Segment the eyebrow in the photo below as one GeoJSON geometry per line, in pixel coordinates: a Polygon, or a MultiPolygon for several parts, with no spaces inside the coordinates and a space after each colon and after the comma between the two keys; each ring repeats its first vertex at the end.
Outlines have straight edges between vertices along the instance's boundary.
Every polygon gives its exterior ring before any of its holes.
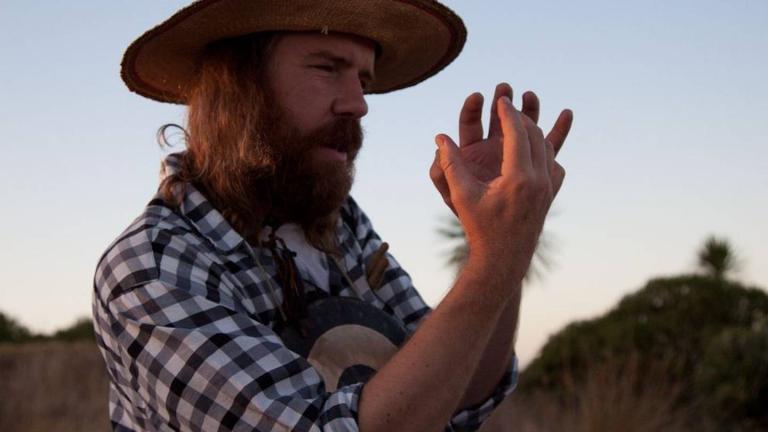
{"type": "MultiPolygon", "coordinates": [[[[323,50],[308,53],[310,57],[318,57],[332,62],[337,65],[339,65],[346,68],[350,68],[354,67],[353,63],[349,60],[347,58],[341,57],[331,52],[323,50]]],[[[375,79],[375,73],[367,68],[360,71],[360,76],[366,80],[371,84],[375,79]]]]}

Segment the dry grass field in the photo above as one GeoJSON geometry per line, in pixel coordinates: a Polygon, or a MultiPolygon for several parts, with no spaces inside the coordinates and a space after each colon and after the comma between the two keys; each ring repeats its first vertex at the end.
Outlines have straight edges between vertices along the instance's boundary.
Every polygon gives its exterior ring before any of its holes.
{"type": "Polygon", "coordinates": [[[47,342],[20,344],[0,344],[0,431],[7,432],[84,432],[109,430],[107,394],[108,381],[101,356],[93,341],[81,342],[47,342]]]}
{"type": "MultiPolygon", "coordinates": [[[[44,342],[21,344],[0,344],[0,432],[106,431],[110,429],[107,417],[107,379],[100,354],[92,341],[78,342],[44,342]]],[[[559,403],[549,394],[524,395],[516,392],[498,409],[491,420],[482,428],[483,432],[514,430],[520,432],[568,431],[577,432],[617,432],[709,430],[699,423],[694,429],[690,428],[691,413],[675,407],[674,401],[680,391],[676,386],[640,374],[631,367],[619,369],[609,365],[590,375],[584,384],[566,389],[571,398],[569,403],[559,403]]]]}
{"type": "Polygon", "coordinates": [[[562,399],[557,399],[553,394],[541,392],[526,394],[515,392],[498,408],[490,420],[481,428],[482,432],[512,431],[519,432],[548,432],[553,431],[584,432],[680,432],[687,431],[708,432],[716,430],[692,407],[681,406],[677,401],[682,388],[679,384],[669,382],[664,369],[668,364],[660,363],[654,368],[641,370],[635,358],[623,364],[608,362],[589,371],[584,381],[578,384],[566,379],[567,385],[562,390],[562,399]]]}

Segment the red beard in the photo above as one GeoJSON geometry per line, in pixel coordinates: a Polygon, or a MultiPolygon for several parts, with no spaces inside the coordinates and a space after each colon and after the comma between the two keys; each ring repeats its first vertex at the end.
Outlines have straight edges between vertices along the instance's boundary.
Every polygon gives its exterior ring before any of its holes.
{"type": "Polygon", "coordinates": [[[316,220],[330,215],[339,209],[349,194],[354,178],[354,161],[360,149],[362,141],[362,131],[358,121],[351,119],[340,119],[332,124],[302,136],[290,129],[284,139],[275,142],[284,146],[280,152],[273,187],[272,204],[275,217],[304,225],[310,224],[316,220]],[[347,154],[347,161],[340,161],[319,159],[311,149],[319,147],[327,147],[347,154]]]}
{"type": "Polygon", "coordinates": [[[271,167],[258,166],[253,171],[253,190],[262,192],[255,205],[269,208],[267,219],[277,223],[296,222],[306,229],[337,212],[349,194],[354,178],[354,161],[362,145],[363,132],[358,119],[340,118],[307,134],[300,134],[281,113],[274,112],[265,116],[260,127],[261,149],[256,151],[265,151],[270,157],[264,158],[272,161],[271,167]],[[312,150],[324,146],[347,154],[347,161],[320,159],[312,150]]]}

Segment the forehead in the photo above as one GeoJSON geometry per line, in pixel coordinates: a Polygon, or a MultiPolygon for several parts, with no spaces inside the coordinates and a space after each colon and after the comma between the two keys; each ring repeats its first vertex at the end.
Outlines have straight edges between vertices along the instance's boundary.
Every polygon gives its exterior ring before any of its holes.
{"type": "Polygon", "coordinates": [[[368,39],[354,35],[338,33],[323,34],[318,32],[287,32],[281,34],[273,49],[272,54],[279,59],[284,59],[288,57],[299,59],[314,57],[336,57],[360,68],[364,68],[373,71],[376,53],[376,45],[368,39]]]}

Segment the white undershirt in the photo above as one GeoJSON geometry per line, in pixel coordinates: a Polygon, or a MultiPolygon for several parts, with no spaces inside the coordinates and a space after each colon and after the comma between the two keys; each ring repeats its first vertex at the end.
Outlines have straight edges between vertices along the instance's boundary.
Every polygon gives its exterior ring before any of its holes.
{"type": "MultiPolygon", "coordinates": [[[[298,255],[293,259],[302,274],[309,275],[317,287],[329,293],[329,268],[326,254],[315,248],[307,242],[303,229],[298,225],[294,223],[287,223],[282,225],[275,231],[275,235],[279,238],[283,240],[288,248],[298,255]]],[[[260,234],[261,240],[267,240],[272,229],[271,227],[265,227],[260,234]]]]}

